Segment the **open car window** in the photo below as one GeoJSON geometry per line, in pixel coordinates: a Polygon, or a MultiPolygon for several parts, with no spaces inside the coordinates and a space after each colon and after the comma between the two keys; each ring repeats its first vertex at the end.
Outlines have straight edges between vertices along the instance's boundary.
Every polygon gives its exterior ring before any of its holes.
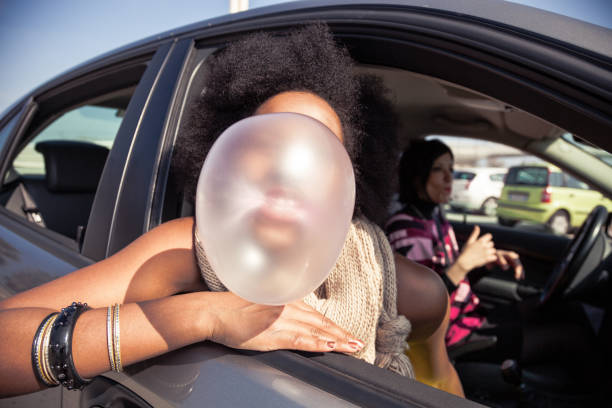
{"type": "MultiPolygon", "coordinates": [[[[437,138],[445,142],[453,151],[455,159],[455,180],[450,203],[446,206],[448,218],[453,221],[480,224],[507,226],[523,230],[552,234],[571,236],[581,226],[589,212],[598,204],[612,210],[612,202],[605,195],[560,167],[530,152],[505,145],[476,138],[429,135],[428,138],[437,138]],[[506,173],[501,180],[500,186],[496,186],[492,183],[485,186],[474,183],[459,183],[466,173],[461,167],[469,167],[471,172],[491,172],[491,167],[505,169],[506,173]]],[[[566,159],[570,162],[577,160],[568,153],[566,159]]],[[[598,155],[592,155],[591,161],[600,161],[598,155]]],[[[599,148],[599,156],[607,153],[599,148]]],[[[582,164],[588,167],[588,160],[582,164]]]]}
{"type": "Polygon", "coordinates": [[[51,142],[70,141],[98,145],[110,150],[118,129],[122,120],[122,114],[126,107],[110,107],[91,104],[87,104],[66,112],[46,127],[31,141],[27,144],[15,158],[13,162],[13,168],[20,175],[35,175],[48,176],[45,167],[45,156],[40,144],[45,141],[48,146],[51,142]]]}
{"type": "MultiPolygon", "coordinates": [[[[137,82],[146,65],[131,72],[131,85],[108,82],[91,93],[82,86],[75,85],[78,89],[64,95],[41,96],[38,108],[23,133],[12,144],[12,149],[0,193],[0,204],[12,214],[27,221],[34,228],[40,228],[67,246],[77,249],[84,235],[99,181],[114,141],[137,82]]],[[[2,131],[11,126],[10,122],[2,131]]]]}

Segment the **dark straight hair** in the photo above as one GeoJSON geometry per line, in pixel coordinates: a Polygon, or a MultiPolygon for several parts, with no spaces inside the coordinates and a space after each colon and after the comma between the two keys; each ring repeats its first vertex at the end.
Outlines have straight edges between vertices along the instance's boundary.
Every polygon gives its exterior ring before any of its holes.
{"type": "Polygon", "coordinates": [[[422,192],[426,194],[425,188],[434,160],[448,152],[454,159],[451,149],[444,143],[436,138],[431,140],[418,140],[411,142],[408,148],[404,151],[400,160],[399,171],[399,182],[400,186],[399,199],[403,204],[413,203],[422,199],[418,194],[422,192]]]}

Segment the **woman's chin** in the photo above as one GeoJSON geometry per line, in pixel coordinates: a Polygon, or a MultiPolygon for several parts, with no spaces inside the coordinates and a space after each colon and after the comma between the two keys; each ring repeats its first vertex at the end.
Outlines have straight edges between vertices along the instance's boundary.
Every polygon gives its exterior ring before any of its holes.
{"type": "Polygon", "coordinates": [[[440,205],[447,204],[451,201],[450,200],[451,196],[449,192],[449,194],[444,193],[446,194],[442,194],[437,201],[437,204],[442,204],[440,205]]]}
{"type": "Polygon", "coordinates": [[[303,229],[302,223],[295,220],[282,219],[270,217],[264,212],[257,212],[253,218],[251,224],[251,229],[254,241],[261,247],[269,251],[286,251],[295,247],[301,240],[303,229]]]}

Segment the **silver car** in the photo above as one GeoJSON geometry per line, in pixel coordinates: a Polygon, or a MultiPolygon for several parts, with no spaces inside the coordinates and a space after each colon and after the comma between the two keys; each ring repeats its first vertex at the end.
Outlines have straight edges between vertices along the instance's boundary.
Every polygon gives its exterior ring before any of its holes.
{"type": "Polygon", "coordinates": [[[504,185],[504,179],[507,169],[503,168],[472,167],[470,168],[462,168],[454,170],[450,205],[455,210],[472,212],[477,211],[493,217],[496,213],[497,203],[504,185]]]}

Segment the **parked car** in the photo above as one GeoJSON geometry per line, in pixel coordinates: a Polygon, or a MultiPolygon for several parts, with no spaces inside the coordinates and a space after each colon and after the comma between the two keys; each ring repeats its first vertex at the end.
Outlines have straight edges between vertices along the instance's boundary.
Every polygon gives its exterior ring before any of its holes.
{"type": "Polygon", "coordinates": [[[476,211],[486,215],[493,216],[496,214],[497,204],[499,198],[504,184],[503,180],[507,170],[506,168],[500,168],[474,167],[472,168],[462,168],[454,171],[450,205],[454,210],[472,212],[476,211]]]}
{"type": "MultiPolygon", "coordinates": [[[[108,257],[163,221],[193,214],[193,209],[183,198],[169,175],[172,152],[188,106],[200,90],[197,73],[210,53],[249,32],[264,30],[282,32],[305,22],[324,21],[359,63],[359,71],[381,76],[401,117],[401,146],[429,135],[449,135],[481,138],[519,148],[559,165],[609,198],[612,194],[612,168],[561,136],[569,132],[606,151],[612,151],[612,30],[510,2],[432,0],[336,1],[283,3],[193,24],[134,43],[76,67],[30,92],[4,112],[0,119],[0,297],[7,297],[108,257]],[[103,109],[105,118],[120,118],[111,141],[98,142],[72,132],[64,144],[42,138],[58,120],[82,109],[103,109]],[[50,163],[57,172],[39,172],[47,166],[29,165],[29,159],[50,163]],[[24,202],[23,190],[28,191],[35,206],[24,202]],[[39,169],[28,174],[23,168],[39,169]]],[[[0,400],[0,406],[215,406],[388,406],[469,407],[478,405],[335,352],[318,355],[290,352],[248,353],[205,342],[127,367],[124,373],[104,373],[82,391],[73,392],[55,388],[20,397],[0,400]]],[[[584,325],[594,323],[591,350],[602,351],[601,364],[611,364],[609,264],[606,210],[598,206],[573,239],[494,225],[481,228],[494,234],[496,245],[517,251],[527,272],[525,281],[516,282],[506,273],[494,271],[473,288],[487,307],[529,301],[538,303],[577,301],[585,305],[584,325]]],[[[609,405],[611,371],[597,367],[585,373],[564,367],[562,354],[557,361],[524,366],[503,378],[498,361],[455,361],[468,397],[488,405],[601,406],[609,405]]],[[[465,241],[473,225],[454,224],[458,241],[465,241]]],[[[375,146],[375,133],[366,140],[375,146]]]]}
{"type": "Polygon", "coordinates": [[[511,226],[520,221],[525,221],[546,224],[555,234],[566,234],[570,229],[574,229],[580,226],[596,205],[604,205],[608,210],[612,209],[612,202],[598,191],[592,189],[585,183],[562,171],[556,166],[540,164],[537,165],[516,166],[509,169],[502,192],[497,213],[500,224],[511,226]]]}

